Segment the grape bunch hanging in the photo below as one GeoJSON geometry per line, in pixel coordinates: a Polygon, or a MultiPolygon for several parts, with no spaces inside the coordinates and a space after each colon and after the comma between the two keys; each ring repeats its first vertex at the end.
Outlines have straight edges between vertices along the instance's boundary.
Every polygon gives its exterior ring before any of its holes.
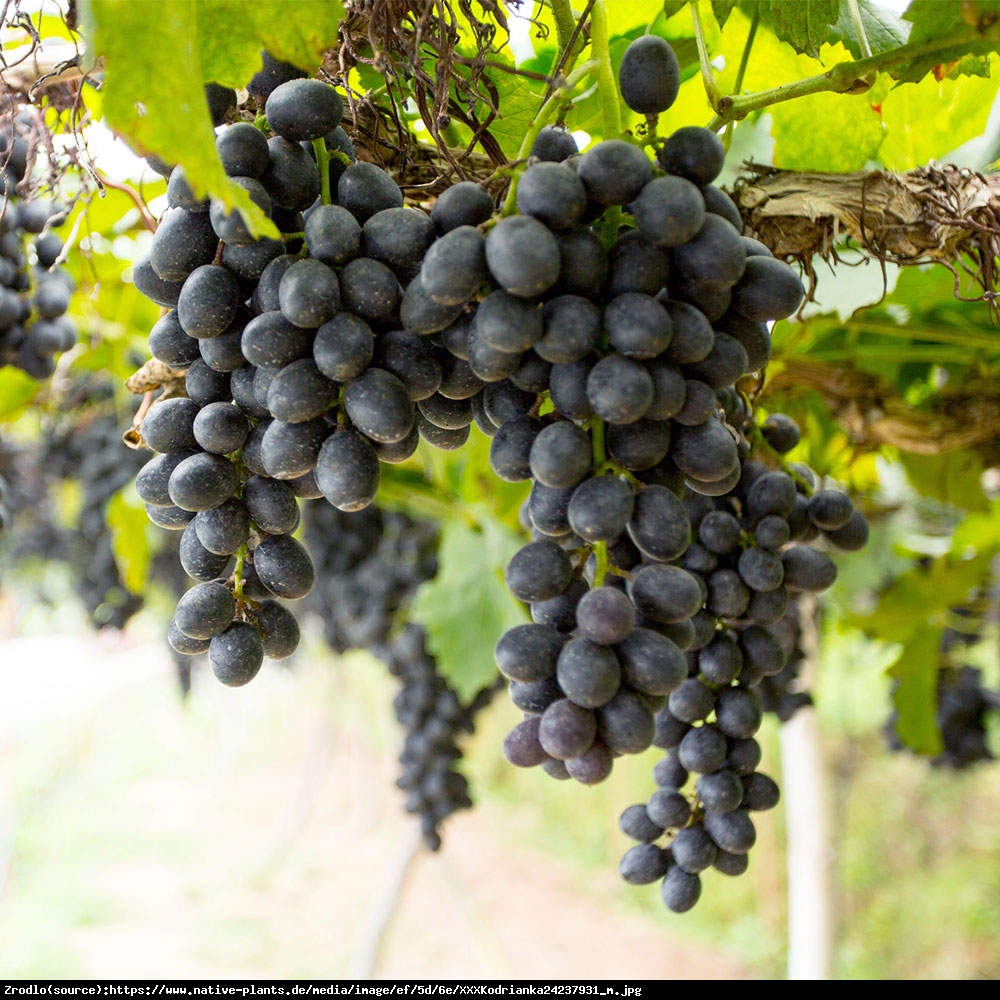
{"type": "MultiPolygon", "coordinates": [[[[158,400],[141,425],[142,437],[158,454],[136,479],[152,521],[181,532],[180,563],[197,582],[179,601],[168,637],[181,654],[207,651],[217,678],[235,686],[252,680],[265,657],[289,656],[299,639],[295,617],[280,601],[304,598],[316,577],[308,552],[295,538],[300,499],[325,500],[342,512],[362,511],[377,495],[382,463],[405,463],[422,440],[439,449],[461,449],[473,424],[491,438],[490,463],[503,481],[531,483],[521,522],[531,537],[506,567],[507,586],[533,618],[502,636],[495,656],[514,703],[526,716],[504,743],[510,762],[590,785],[609,777],[615,758],[657,746],[667,752],[654,774],[660,790],[623,816],[623,829],[640,842],[621,863],[628,882],[661,881],[666,906],[685,911],[697,900],[705,867],[738,874],[755,839],[751,812],[777,803],[777,785],[759,771],[760,683],[786,670],[786,652],[776,631],[798,593],[825,590],[837,575],[827,548],[858,549],[868,529],[849,497],[783,457],[799,440],[794,422],[775,414],[759,426],[739,381],[765,367],[772,351],[768,322],[794,314],[804,295],[799,277],[759,242],[741,235],[741,215],[715,181],[725,161],[722,142],[706,128],[680,127],[654,150],[623,139],[606,139],[581,154],[564,126],[545,127],[500,216],[487,190],[471,181],[454,184],[426,212],[406,205],[396,182],[376,165],[356,160],[335,88],[287,73],[271,61],[248,88],[263,105],[270,134],[243,120],[219,129],[217,147],[227,172],[277,225],[283,239],[254,239],[240,214],[194,196],[179,166],[169,173],[169,208],[134,279],[139,289],[168,310],[149,335],[152,354],[173,369],[185,370],[186,394],[158,400]]],[[[623,97],[647,117],[667,110],[676,96],[680,71],[668,43],[647,35],[626,51],[620,76],[623,97]]]]}
{"type": "Polygon", "coordinates": [[[78,332],[72,320],[67,316],[74,284],[68,272],[59,264],[63,251],[63,241],[55,231],[65,220],[67,214],[60,206],[44,199],[23,197],[21,192],[26,180],[34,119],[26,112],[15,115],[9,111],[0,128],[0,366],[15,366],[37,380],[47,380],[54,372],[56,355],[71,349],[77,342],[78,332]]]}
{"type": "Polygon", "coordinates": [[[308,601],[323,619],[326,642],[338,654],[351,649],[370,649],[402,683],[394,702],[395,715],[406,733],[400,760],[402,772],[396,784],[406,792],[405,810],[419,816],[424,842],[430,850],[441,847],[440,827],[448,815],[472,805],[467,779],[455,768],[461,757],[460,738],[474,731],[476,715],[491,702],[497,685],[486,686],[464,705],[427,648],[424,629],[411,622],[400,627],[418,586],[436,575],[438,531],[432,522],[416,521],[404,514],[383,511],[374,505],[357,512],[341,512],[326,503],[309,506],[305,521],[306,542],[317,564],[317,582],[308,601]]]}

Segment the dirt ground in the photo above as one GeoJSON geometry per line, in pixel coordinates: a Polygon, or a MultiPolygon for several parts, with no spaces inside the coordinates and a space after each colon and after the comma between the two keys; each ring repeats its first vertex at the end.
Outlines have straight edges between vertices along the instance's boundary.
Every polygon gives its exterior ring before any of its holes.
{"type": "Polygon", "coordinates": [[[55,636],[0,642],[0,977],[229,978],[621,979],[749,978],[739,961],[680,939],[674,919],[654,906],[648,914],[623,904],[622,886],[612,866],[599,868],[526,847],[519,832],[540,821],[529,804],[497,802],[451,818],[440,854],[414,853],[414,832],[396,788],[395,740],[388,705],[394,688],[385,680],[357,683],[350,676],[372,666],[354,663],[338,674],[307,660],[293,673],[269,667],[246,689],[231,692],[204,676],[186,707],[176,699],[172,666],[158,643],[55,636]]]}

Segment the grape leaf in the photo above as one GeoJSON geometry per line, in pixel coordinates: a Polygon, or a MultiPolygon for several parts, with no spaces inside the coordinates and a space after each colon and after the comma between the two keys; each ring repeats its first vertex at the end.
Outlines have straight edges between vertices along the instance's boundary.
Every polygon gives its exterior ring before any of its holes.
{"type": "Polygon", "coordinates": [[[205,81],[212,81],[237,88],[244,86],[251,76],[261,68],[261,50],[265,49],[277,59],[295,64],[312,74],[321,63],[323,51],[336,43],[338,24],[344,13],[341,0],[288,3],[284,0],[255,0],[249,3],[244,0],[201,0],[200,8],[213,7],[211,17],[199,16],[198,25],[199,54],[201,58],[205,81]]]}
{"type": "Polygon", "coordinates": [[[142,594],[146,588],[151,555],[147,531],[149,522],[143,504],[135,492],[134,483],[130,482],[127,486],[113,495],[107,503],[106,521],[110,534],[112,551],[124,585],[131,593],[142,594]]]}
{"type": "Polygon", "coordinates": [[[711,4],[713,13],[720,27],[724,27],[732,11],[738,4],[740,0],[712,0],[711,4]]]}
{"type": "Polygon", "coordinates": [[[489,132],[498,141],[505,156],[511,160],[518,157],[521,144],[543,102],[546,87],[544,83],[517,75],[512,64],[509,72],[493,68],[486,74],[495,86],[497,95],[496,101],[499,113],[489,126],[489,132]]]}
{"type": "Polygon", "coordinates": [[[259,65],[262,48],[313,70],[319,64],[323,50],[334,43],[341,4],[324,0],[303,0],[292,7],[278,0],[175,0],[157,7],[156,44],[136,44],[150,33],[149,7],[145,3],[114,0],[85,0],[80,6],[92,56],[103,56],[106,78],[103,93],[103,109],[109,125],[142,155],[155,154],[169,163],[184,163],[188,180],[196,194],[220,198],[228,208],[240,208],[255,235],[278,236],[276,228],[251,201],[247,193],[227,178],[218,156],[203,84],[212,81],[242,86],[259,65]]]}
{"type": "Polygon", "coordinates": [[[981,487],[983,463],[975,452],[963,450],[947,452],[937,455],[900,454],[900,459],[910,482],[921,494],[966,510],[983,510],[989,506],[981,487]]]}
{"type": "Polygon", "coordinates": [[[775,140],[774,164],[786,169],[843,172],[862,170],[877,154],[884,137],[883,124],[879,116],[871,107],[867,95],[854,96],[821,93],[782,103],[772,108],[772,134],[775,140]],[[825,123],[822,129],[814,128],[816,121],[825,123]]]}
{"type": "Polygon", "coordinates": [[[854,614],[848,617],[851,623],[882,641],[910,644],[919,631],[939,619],[949,608],[963,604],[972,590],[982,584],[988,575],[990,561],[997,551],[994,545],[983,545],[969,558],[962,558],[962,554],[949,554],[936,560],[928,567],[919,564],[898,576],[881,596],[877,606],[870,614],[854,614]]]}
{"type": "Polygon", "coordinates": [[[943,3],[938,0],[911,0],[903,15],[904,19],[912,23],[909,43],[914,44],[941,39],[953,34],[965,32],[970,28],[984,30],[992,25],[1000,15],[1000,0],[967,0],[961,3],[943,3]]]}
{"type": "Polygon", "coordinates": [[[663,9],[665,19],[671,18],[682,10],[688,5],[686,0],[664,0],[663,9]]]}
{"type": "Polygon", "coordinates": [[[938,674],[938,654],[941,632],[940,628],[924,625],[919,628],[904,648],[899,659],[888,672],[896,681],[892,697],[897,716],[895,730],[901,741],[917,753],[932,755],[943,750],[941,735],[936,719],[936,686],[938,674]]]}
{"type": "Polygon", "coordinates": [[[939,81],[928,75],[914,85],[894,87],[881,102],[881,113],[887,135],[879,151],[879,158],[886,167],[893,170],[907,170],[922,165],[984,132],[997,89],[995,81],[981,78],[939,81]],[[934,107],[937,113],[928,116],[927,109],[934,107]]]}
{"type": "Polygon", "coordinates": [[[419,589],[411,609],[411,619],[426,628],[428,649],[437,658],[440,671],[455,689],[465,704],[481,689],[490,684],[497,674],[494,658],[495,645],[504,632],[526,620],[524,609],[510,594],[503,581],[503,569],[520,544],[518,537],[498,522],[485,520],[478,530],[461,521],[449,521],[442,524],[437,576],[419,589]]]}
{"type": "MultiPolygon", "coordinates": [[[[908,24],[889,10],[870,0],[859,0],[858,5],[862,25],[872,53],[878,54],[906,44],[910,28],[908,24]]],[[[830,43],[841,42],[858,60],[864,56],[852,18],[847,4],[842,4],[840,13],[840,17],[830,30],[827,39],[830,43]]]]}
{"type": "MultiPolygon", "coordinates": [[[[759,12],[762,23],[768,26],[778,38],[792,46],[796,52],[818,58],[820,46],[827,40],[830,27],[838,22],[840,14],[840,0],[798,0],[794,3],[787,0],[756,0],[756,8],[759,12]]],[[[755,4],[746,2],[740,6],[748,13],[752,13],[755,4]]]]}
{"type": "Polygon", "coordinates": [[[893,69],[892,75],[901,82],[917,82],[932,71],[939,79],[953,74],[964,75],[986,75],[983,57],[1000,50],[1000,37],[997,30],[997,22],[1000,17],[1000,0],[970,0],[960,3],[942,3],[938,0],[912,0],[903,16],[913,24],[908,39],[910,45],[941,43],[931,54],[919,55],[893,69]],[[948,44],[953,37],[955,44],[948,44]]]}
{"type": "Polygon", "coordinates": [[[32,401],[40,388],[39,383],[21,369],[10,366],[0,368],[0,419],[9,420],[15,414],[32,401]]]}

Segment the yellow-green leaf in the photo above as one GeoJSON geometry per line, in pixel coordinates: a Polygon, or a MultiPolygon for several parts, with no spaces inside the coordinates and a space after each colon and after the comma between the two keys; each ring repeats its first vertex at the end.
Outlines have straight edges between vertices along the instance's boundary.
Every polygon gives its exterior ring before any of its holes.
{"type": "Polygon", "coordinates": [[[215,139],[203,85],[212,81],[243,86],[260,65],[261,49],[312,70],[318,67],[324,50],[335,44],[342,4],[325,0],[301,0],[293,5],[275,0],[175,0],[155,5],[155,39],[150,34],[151,5],[145,0],[85,0],[80,6],[93,56],[105,58],[104,111],[108,124],[142,155],[154,154],[169,163],[182,163],[194,192],[221,199],[229,209],[240,208],[255,235],[277,237],[277,229],[251,201],[248,194],[227,178],[215,149],[215,139]]]}
{"type": "Polygon", "coordinates": [[[151,553],[148,538],[148,521],[143,505],[135,493],[134,484],[130,484],[112,496],[107,505],[107,523],[111,536],[112,551],[125,587],[133,593],[140,594],[146,590],[151,553]]]}
{"type": "Polygon", "coordinates": [[[917,753],[929,755],[939,753],[943,747],[940,730],[936,720],[936,687],[938,675],[938,651],[941,635],[940,628],[924,626],[916,631],[889,672],[897,682],[893,692],[893,701],[897,716],[895,730],[902,742],[917,753]]]}
{"type": "Polygon", "coordinates": [[[504,632],[526,620],[524,609],[510,594],[503,581],[503,569],[519,545],[519,539],[499,523],[485,522],[480,530],[461,522],[453,521],[443,524],[438,559],[438,575],[419,589],[411,611],[412,618],[426,629],[428,649],[437,658],[439,670],[456,690],[463,702],[468,702],[497,675],[493,649],[504,632]]]}
{"type": "Polygon", "coordinates": [[[21,369],[11,366],[0,368],[0,419],[9,420],[20,410],[34,398],[39,388],[39,384],[21,369]]]}

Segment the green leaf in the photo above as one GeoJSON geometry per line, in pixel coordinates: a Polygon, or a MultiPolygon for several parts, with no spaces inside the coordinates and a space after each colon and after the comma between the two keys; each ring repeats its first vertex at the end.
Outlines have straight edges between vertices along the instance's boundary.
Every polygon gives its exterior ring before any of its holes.
{"type": "Polygon", "coordinates": [[[343,15],[342,0],[297,0],[293,5],[283,0],[200,0],[199,7],[204,14],[199,17],[199,52],[202,62],[205,82],[212,81],[236,88],[245,86],[250,77],[262,67],[260,51],[265,48],[276,59],[294,64],[313,74],[322,61],[324,50],[335,45],[338,25],[343,15]]]}
{"type": "MultiPolygon", "coordinates": [[[[862,25],[872,53],[877,54],[902,46],[907,42],[910,26],[891,11],[870,0],[857,0],[862,25]]],[[[858,60],[864,56],[850,11],[847,3],[841,5],[840,17],[830,30],[827,39],[830,43],[841,42],[858,60]]]]}
{"type": "Polygon", "coordinates": [[[134,483],[130,483],[108,500],[106,522],[110,532],[112,551],[125,587],[133,593],[142,594],[147,586],[148,572],[152,554],[150,549],[147,532],[148,520],[142,503],[135,492],[134,483]]]}
{"type": "MultiPolygon", "coordinates": [[[[760,26],[756,33],[749,62],[743,82],[743,90],[748,93],[767,89],[822,72],[822,65],[808,56],[795,53],[789,45],[785,44],[767,27],[760,26]]],[[[714,58],[721,55],[725,62],[725,68],[716,75],[723,92],[733,93],[738,68],[740,64],[750,26],[746,11],[742,8],[733,12],[726,31],[722,32],[718,46],[710,49],[710,55],[714,58]]],[[[700,96],[704,104],[704,93],[700,96]]]]}
{"type": "Polygon", "coordinates": [[[936,718],[936,686],[938,674],[938,652],[941,634],[941,628],[921,626],[905,646],[899,660],[890,669],[889,673],[897,682],[893,692],[893,703],[897,713],[896,733],[904,744],[920,754],[934,755],[942,750],[943,746],[936,718]]]}
{"type": "Polygon", "coordinates": [[[774,163],[784,169],[847,172],[863,169],[870,160],[876,157],[884,138],[884,127],[879,115],[872,108],[866,95],[856,96],[822,93],[783,103],[772,107],[772,134],[775,140],[774,163]]]}
{"type": "Polygon", "coordinates": [[[737,7],[739,0],[712,0],[711,4],[713,13],[720,27],[724,27],[730,15],[735,7],[737,7]]]}
{"type": "Polygon", "coordinates": [[[505,156],[510,160],[518,158],[521,144],[543,102],[546,86],[540,81],[530,80],[515,73],[511,64],[511,72],[491,68],[486,75],[493,81],[496,88],[499,113],[489,127],[489,131],[499,143],[505,156]]]}
{"type": "Polygon", "coordinates": [[[980,482],[983,471],[983,463],[975,452],[964,450],[947,452],[939,455],[921,455],[901,453],[900,460],[912,485],[923,495],[948,503],[965,510],[985,510],[989,506],[980,482]]]}
{"type": "Polygon", "coordinates": [[[911,0],[902,17],[913,24],[908,42],[915,44],[944,38],[948,36],[964,32],[971,28],[988,27],[1000,16],[1000,3],[995,0],[974,0],[957,3],[938,0],[911,0]]]}
{"type": "MultiPolygon", "coordinates": [[[[840,13],[841,0],[797,0],[793,2],[786,0],[758,0],[757,5],[763,23],[769,27],[779,39],[789,44],[799,53],[808,55],[818,59],[820,47],[827,40],[830,27],[838,22],[840,13]]],[[[748,13],[752,12],[752,6],[745,3],[741,6],[748,13]]]]}
{"type": "Polygon", "coordinates": [[[932,76],[927,76],[915,85],[894,87],[881,101],[881,113],[886,131],[885,141],[879,151],[879,158],[888,169],[902,171],[926,164],[932,159],[941,159],[944,154],[985,131],[988,116],[997,92],[997,82],[979,77],[956,80],[946,79],[939,81],[932,76]]]}
{"type": "Polygon", "coordinates": [[[504,632],[526,620],[524,609],[510,594],[503,581],[503,570],[520,545],[520,538],[497,522],[484,522],[481,531],[454,520],[443,524],[438,556],[438,575],[419,589],[411,610],[411,618],[426,628],[428,649],[437,659],[440,670],[466,704],[496,677],[494,646],[504,632]]]}
{"type": "Polygon", "coordinates": [[[948,76],[953,72],[978,75],[982,74],[982,63],[969,58],[1000,51],[1000,44],[995,25],[1000,13],[1000,0],[966,0],[962,2],[942,2],[938,0],[912,0],[903,17],[913,24],[908,41],[912,45],[936,43],[933,53],[919,56],[894,68],[893,76],[902,82],[917,82],[933,71],[938,78],[948,76]]]}
{"type": "Polygon", "coordinates": [[[952,552],[957,556],[967,553],[984,551],[992,553],[1000,550],[1000,505],[994,503],[987,511],[970,515],[956,528],[952,537],[952,552]]]}
{"type": "Polygon", "coordinates": [[[0,419],[9,420],[35,397],[39,389],[39,384],[26,373],[20,369],[10,366],[0,367],[0,419]]]}
{"type": "Polygon", "coordinates": [[[663,8],[664,16],[667,20],[672,17],[684,9],[688,5],[686,0],[664,0],[663,8]]]}
{"type": "Polygon", "coordinates": [[[936,560],[928,567],[919,564],[897,577],[881,597],[876,608],[869,614],[849,616],[851,623],[878,639],[906,644],[912,643],[916,635],[931,624],[940,625],[949,608],[964,604],[973,589],[982,585],[988,574],[990,562],[996,550],[993,546],[981,546],[969,557],[950,554],[936,560]]]}
{"type": "Polygon", "coordinates": [[[195,194],[220,198],[228,208],[240,208],[255,236],[278,236],[276,228],[253,203],[246,192],[227,178],[215,149],[215,138],[202,85],[209,81],[242,87],[259,65],[262,48],[312,70],[319,65],[323,51],[335,43],[341,3],[324,0],[301,0],[292,6],[278,0],[173,0],[156,6],[155,43],[151,32],[150,5],[142,0],[85,0],[80,7],[93,57],[104,56],[106,77],[102,108],[110,126],[142,155],[155,154],[170,163],[182,163],[195,194]]]}

